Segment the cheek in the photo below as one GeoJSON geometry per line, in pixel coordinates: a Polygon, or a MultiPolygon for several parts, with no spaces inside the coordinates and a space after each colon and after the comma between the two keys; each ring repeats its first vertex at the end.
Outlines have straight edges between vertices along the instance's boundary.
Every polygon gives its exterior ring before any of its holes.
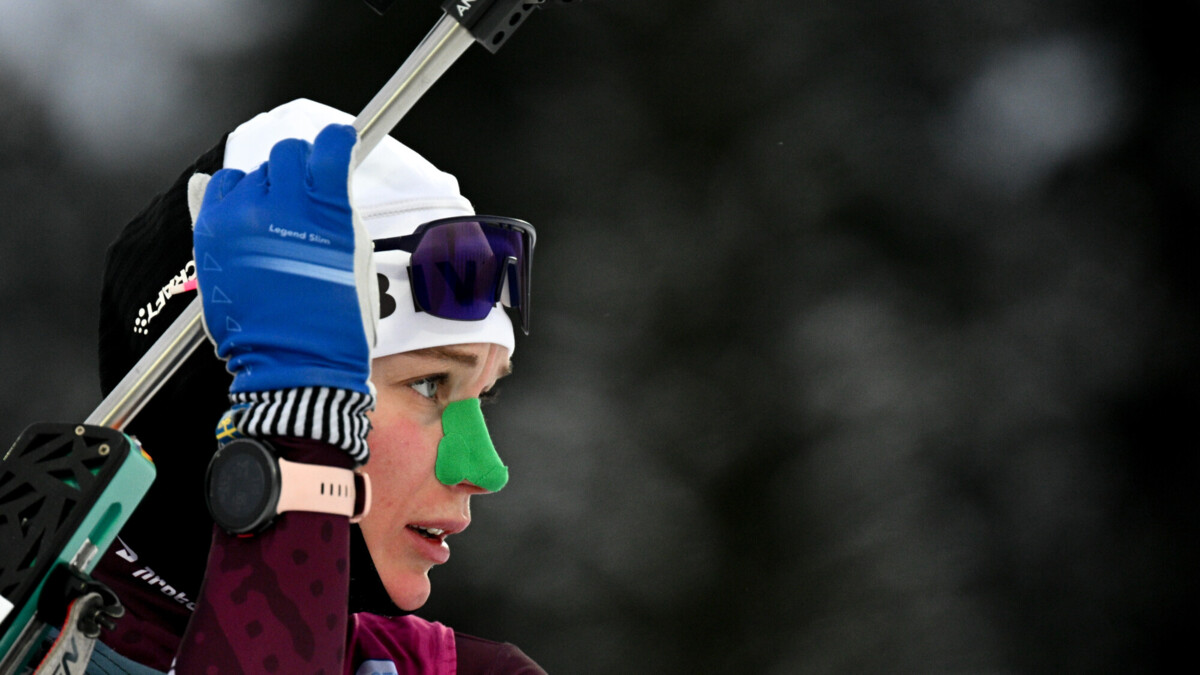
{"type": "Polygon", "coordinates": [[[391,511],[414,499],[421,486],[429,480],[435,480],[434,469],[438,442],[441,436],[440,426],[417,421],[398,413],[390,407],[381,406],[371,417],[372,429],[367,439],[371,455],[365,469],[372,483],[373,501],[372,510],[366,520],[389,520],[402,515],[391,511]],[[381,518],[374,517],[379,510],[381,518]]]}

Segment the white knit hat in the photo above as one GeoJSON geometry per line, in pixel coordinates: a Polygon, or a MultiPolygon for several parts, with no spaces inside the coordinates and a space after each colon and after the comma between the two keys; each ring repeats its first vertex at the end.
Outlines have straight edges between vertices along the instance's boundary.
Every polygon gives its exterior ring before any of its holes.
{"type": "MultiPolygon", "coordinates": [[[[351,201],[372,239],[408,235],[423,223],[440,218],[475,214],[471,204],[460,194],[456,177],[439,170],[421,156],[390,136],[385,136],[353,173],[351,201]]],[[[388,284],[385,298],[372,358],[431,347],[480,342],[502,345],[512,352],[515,346],[513,324],[503,309],[497,306],[481,321],[460,321],[439,318],[414,309],[407,270],[410,254],[401,250],[375,253],[376,270],[387,278],[388,284]],[[386,313],[394,305],[394,312],[386,313]]],[[[320,130],[330,124],[352,124],[353,116],[307,99],[298,99],[255,117],[231,132],[226,143],[224,167],[251,172],[267,160],[271,147],[280,140],[294,137],[312,142],[320,130]]]]}

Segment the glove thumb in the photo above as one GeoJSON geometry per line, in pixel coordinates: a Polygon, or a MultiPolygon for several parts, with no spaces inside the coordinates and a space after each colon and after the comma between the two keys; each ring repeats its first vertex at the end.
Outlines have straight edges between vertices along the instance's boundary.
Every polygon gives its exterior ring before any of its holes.
{"type": "MultiPolygon", "coordinates": [[[[191,226],[194,230],[201,208],[207,188],[212,176],[208,174],[197,172],[190,177],[187,186],[187,195],[188,207],[191,219],[191,226]]],[[[211,344],[216,348],[217,342],[207,324],[207,319],[201,311],[201,322],[205,333],[211,344]]],[[[198,285],[196,295],[201,296],[198,285]]],[[[193,249],[193,259],[195,254],[193,249]]]]}
{"type": "Polygon", "coordinates": [[[188,206],[193,228],[198,217],[207,187],[211,179],[211,175],[198,172],[192,175],[187,186],[187,194],[188,206]]]}

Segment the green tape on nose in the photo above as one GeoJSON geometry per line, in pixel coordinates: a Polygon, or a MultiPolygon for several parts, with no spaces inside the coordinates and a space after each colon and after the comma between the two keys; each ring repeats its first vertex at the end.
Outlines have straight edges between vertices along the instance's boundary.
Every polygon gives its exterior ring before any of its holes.
{"type": "Polygon", "coordinates": [[[439,443],[434,475],[445,485],[455,485],[466,481],[493,492],[500,491],[508,482],[508,470],[502,463],[489,435],[480,406],[480,399],[474,398],[449,403],[443,412],[442,421],[444,436],[439,443]]]}

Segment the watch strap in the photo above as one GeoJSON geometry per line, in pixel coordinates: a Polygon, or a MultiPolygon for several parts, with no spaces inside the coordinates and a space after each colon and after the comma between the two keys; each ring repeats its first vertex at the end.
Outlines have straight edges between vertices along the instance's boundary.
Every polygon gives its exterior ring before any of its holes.
{"type": "Polygon", "coordinates": [[[293,462],[280,458],[278,462],[281,486],[279,498],[275,511],[279,514],[290,511],[305,511],[343,515],[356,522],[366,515],[370,505],[370,484],[368,475],[357,471],[322,465],[293,462]],[[361,510],[355,507],[361,503],[361,510]]]}

